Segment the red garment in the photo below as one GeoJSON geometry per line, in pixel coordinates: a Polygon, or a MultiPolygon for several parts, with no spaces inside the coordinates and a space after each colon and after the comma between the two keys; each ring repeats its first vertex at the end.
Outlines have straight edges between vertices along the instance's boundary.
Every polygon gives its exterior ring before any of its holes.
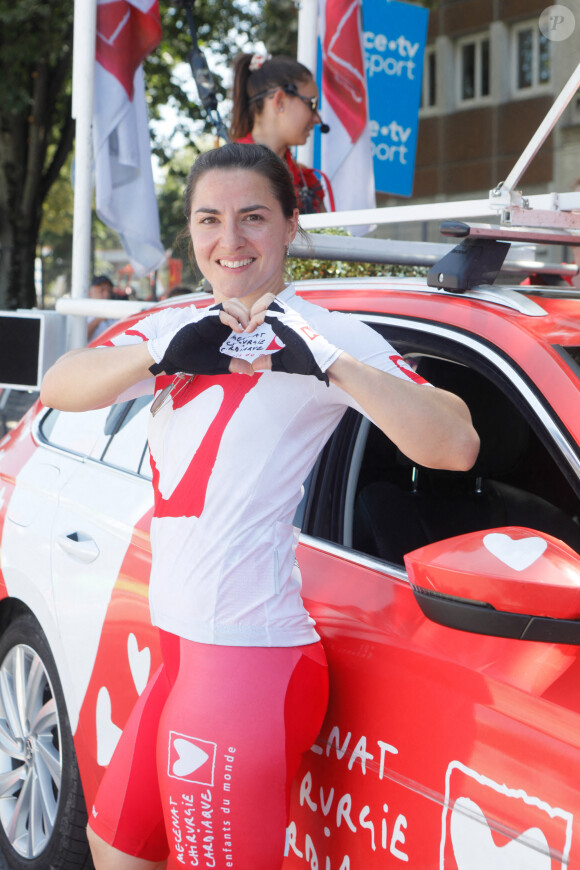
{"type": "MultiPolygon", "coordinates": [[[[324,211],[324,197],[325,193],[320,179],[315,170],[298,163],[293,158],[289,149],[286,149],[284,157],[288,168],[293,178],[300,213],[304,214],[313,213],[319,213],[324,211]]],[[[255,144],[252,134],[247,135],[235,141],[244,144],[255,144]]]]}
{"type": "Polygon", "coordinates": [[[170,856],[168,867],[191,866],[221,870],[233,867],[271,870],[282,867],[291,784],[303,754],[313,745],[323,720],[327,702],[328,682],[326,659],[320,643],[288,648],[235,647],[199,644],[161,632],[164,663],[150,681],[134,709],[98,791],[89,824],[102,839],[127,854],[155,862],[170,856]]]}

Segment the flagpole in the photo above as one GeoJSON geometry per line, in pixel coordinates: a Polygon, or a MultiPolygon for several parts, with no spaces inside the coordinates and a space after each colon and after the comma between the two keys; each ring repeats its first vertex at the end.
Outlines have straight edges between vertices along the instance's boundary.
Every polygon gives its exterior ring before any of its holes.
{"type": "MultiPolygon", "coordinates": [[[[316,80],[317,51],[318,35],[317,21],[318,5],[317,0],[303,0],[299,5],[298,22],[298,33],[297,60],[305,65],[316,80]]],[[[297,150],[297,157],[300,162],[308,166],[313,166],[314,146],[314,137],[311,135],[305,145],[299,146],[297,150]]]]}
{"type": "MultiPolygon", "coordinates": [[[[74,199],[72,266],[72,280],[71,297],[76,298],[87,296],[90,282],[92,211],[92,169],[93,163],[92,130],[94,90],[94,74],[96,35],[96,18],[97,0],[74,0],[73,80],[72,115],[75,120],[74,199]]],[[[68,320],[67,343],[68,349],[84,346],[87,340],[86,317],[72,316],[68,320]]]]}

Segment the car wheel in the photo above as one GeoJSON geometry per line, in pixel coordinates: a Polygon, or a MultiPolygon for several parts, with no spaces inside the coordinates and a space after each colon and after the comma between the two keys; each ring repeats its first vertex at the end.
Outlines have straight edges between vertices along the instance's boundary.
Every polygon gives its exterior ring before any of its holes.
{"type": "Polygon", "coordinates": [[[0,848],[5,865],[10,870],[87,870],[92,867],[85,830],[87,816],[70,726],[56,666],[43,632],[32,614],[23,614],[13,620],[0,637],[0,848]]]}

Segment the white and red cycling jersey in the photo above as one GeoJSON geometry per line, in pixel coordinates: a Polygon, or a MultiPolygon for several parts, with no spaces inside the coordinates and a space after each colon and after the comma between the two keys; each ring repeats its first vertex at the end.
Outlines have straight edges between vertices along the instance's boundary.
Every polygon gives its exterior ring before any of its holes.
{"type": "MultiPolygon", "coordinates": [[[[153,557],[150,587],[151,621],[166,631],[200,643],[239,646],[299,646],[315,642],[319,637],[302,601],[300,572],[294,557],[299,531],[293,527],[293,518],[302,493],[302,485],[321,450],[348,406],[362,410],[347,393],[314,377],[268,371],[259,374],[183,377],[149,423],[149,440],[156,505],[150,531],[153,557]]],[[[422,381],[377,332],[350,315],[328,311],[297,296],[291,284],[277,297],[297,311],[318,334],[363,362],[398,377],[422,381]]],[[[112,339],[115,345],[157,338],[206,314],[193,307],[166,309],[143,319],[135,328],[112,339]]],[[[155,380],[156,393],[169,384],[174,378],[163,374],[155,380]]],[[[151,381],[141,391],[151,391],[151,381]]]]}

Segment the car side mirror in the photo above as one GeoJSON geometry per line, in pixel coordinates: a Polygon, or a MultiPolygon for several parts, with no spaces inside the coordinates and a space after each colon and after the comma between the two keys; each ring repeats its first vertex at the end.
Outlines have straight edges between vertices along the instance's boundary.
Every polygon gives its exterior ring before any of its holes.
{"type": "Polygon", "coordinates": [[[405,556],[405,563],[416,600],[424,614],[431,620],[444,626],[479,634],[544,642],[580,645],[580,556],[565,543],[547,534],[521,527],[508,527],[470,533],[431,544],[411,552],[405,556]]]}

